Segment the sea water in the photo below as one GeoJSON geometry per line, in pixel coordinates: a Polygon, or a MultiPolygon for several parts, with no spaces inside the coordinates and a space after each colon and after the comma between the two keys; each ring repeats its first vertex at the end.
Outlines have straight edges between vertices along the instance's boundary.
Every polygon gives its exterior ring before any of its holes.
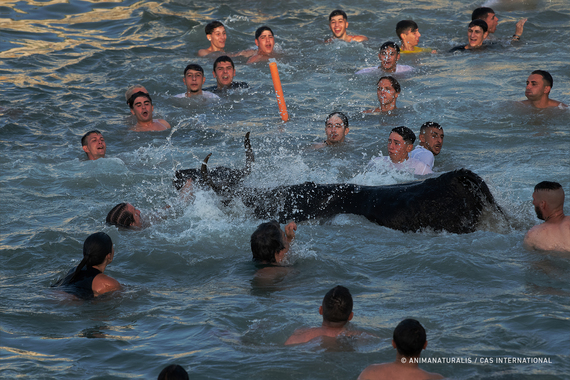
{"type": "Polygon", "coordinates": [[[569,104],[570,6],[566,0],[494,1],[500,22],[491,47],[483,52],[449,55],[449,48],[465,42],[471,11],[481,3],[457,1],[359,1],[339,4],[331,1],[62,1],[44,1],[4,1],[0,6],[0,101],[1,287],[0,374],[1,378],[74,379],[155,378],[166,364],[180,364],[196,379],[355,379],[367,365],[395,360],[391,339],[394,327],[404,318],[417,318],[426,328],[429,343],[421,358],[433,359],[420,367],[457,379],[565,379],[570,371],[570,262],[568,256],[529,251],[521,245],[525,232],[538,222],[531,201],[532,188],[542,180],[554,180],[570,191],[569,110],[559,109],[535,110],[522,105],[526,77],[535,69],[547,70],[555,77],[551,97],[569,104]],[[211,190],[197,189],[193,203],[181,204],[171,182],[175,169],[196,168],[210,152],[210,166],[244,167],[243,137],[250,130],[256,163],[244,186],[267,187],[305,182],[383,185],[417,180],[407,173],[364,173],[370,158],[387,154],[386,141],[391,128],[405,124],[416,132],[425,121],[439,122],[446,132],[442,153],[436,157],[435,172],[466,168],[481,176],[509,218],[505,223],[487,214],[476,232],[463,235],[430,232],[406,233],[390,230],[351,214],[299,224],[285,274],[271,282],[257,280],[248,239],[261,221],[237,201],[227,206],[211,190]],[[246,66],[245,59],[235,58],[237,78],[251,86],[211,104],[171,97],[184,91],[183,68],[190,62],[204,66],[207,86],[214,84],[211,58],[196,58],[197,50],[208,46],[203,27],[213,19],[221,20],[227,29],[227,53],[254,47],[254,31],[263,24],[272,27],[280,56],[277,61],[291,121],[281,122],[267,62],[246,66]],[[438,54],[403,55],[399,63],[414,66],[414,71],[398,78],[402,87],[396,113],[385,116],[361,113],[378,105],[375,76],[356,76],[356,70],[378,64],[378,48],[384,41],[397,41],[394,24],[403,19],[415,19],[421,31],[420,46],[437,49],[438,54]],[[81,260],[83,240],[96,231],[108,232],[115,245],[115,259],[105,272],[123,284],[121,292],[90,301],[76,301],[49,287],[81,260]],[[368,333],[361,339],[341,339],[334,345],[319,340],[290,348],[282,345],[295,328],[321,325],[318,308],[326,291],[339,284],[349,288],[355,300],[352,327],[368,333]],[[154,133],[133,133],[124,91],[136,82],[144,85],[153,97],[155,117],[167,119],[173,130],[154,133]],[[125,231],[103,224],[108,211],[119,202],[131,202],[146,213],[172,205],[168,220],[141,231],[125,231]],[[349,115],[350,131],[343,147],[314,150],[312,144],[324,141],[324,118],[335,110],[349,115]],[[328,14],[339,6],[349,13],[349,33],[368,35],[366,43],[322,43],[329,35],[328,14]],[[93,128],[101,131],[107,143],[107,158],[87,162],[79,142],[82,135],[93,128]],[[520,43],[509,43],[517,20],[528,17],[520,43]],[[546,362],[516,363],[507,358],[536,358],[546,362]]]}

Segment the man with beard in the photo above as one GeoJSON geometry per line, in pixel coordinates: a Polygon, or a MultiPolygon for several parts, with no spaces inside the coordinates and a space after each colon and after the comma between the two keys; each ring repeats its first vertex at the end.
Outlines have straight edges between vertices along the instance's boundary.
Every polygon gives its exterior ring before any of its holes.
{"type": "Polygon", "coordinates": [[[137,119],[137,124],[131,129],[136,132],[153,131],[161,131],[172,128],[165,120],[161,119],[153,120],[153,111],[154,109],[150,95],[147,93],[140,91],[135,93],[129,98],[128,102],[132,115],[137,119]]]}
{"type": "Polygon", "coordinates": [[[570,216],[565,216],[563,209],[565,195],[561,185],[556,182],[543,181],[535,186],[533,195],[532,196],[536,214],[539,219],[545,222],[535,226],[528,231],[524,238],[524,244],[527,248],[550,251],[570,252],[570,216]]]}
{"type": "Polygon", "coordinates": [[[434,164],[434,157],[440,153],[442,147],[444,135],[443,129],[438,123],[430,122],[426,122],[421,127],[419,137],[420,142],[409,155],[410,157],[423,162],[432,169],[434,164]]]}
{"type": "Polygon", "coordinates": [[[563,107],[567,107],[567,105],[555,100],[549,99],[549,95],[553,84],[553,79],[549,72],[541,70],[536,70],[531,73],[526,82],[525,96],[526,96],[528,100],[522,101],[523,104],[532,106],[536,108],[563,107]]]}

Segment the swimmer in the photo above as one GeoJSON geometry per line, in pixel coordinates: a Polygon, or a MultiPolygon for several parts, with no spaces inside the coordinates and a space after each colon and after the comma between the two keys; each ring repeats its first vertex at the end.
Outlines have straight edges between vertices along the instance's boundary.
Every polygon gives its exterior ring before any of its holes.
{"type": "Polygon", "coordinates": [[[372,110],[366,110],[362,113],[376,113],[380,112],[385,113],[390,113],[396,109],[396,102],[401,90],[399,83],[396,79],[391,76],[384,76],[379,79],[377,86],[377,96],[380,103],[380,107],[372,110]]]}
{"type": "Polygon", "coordinates": [[[179,365],[172,364],[164,368],[160,373],[157,380],[189,380],[189,375],[183,367],[179,365]]]}
{"type": "Polygon", "coordinates": [[[536,70],[531,73],[526,82],[525,96],[529,99],[522,101],[523,104],[532,106],[536,108],[563,107],[567,107],[567,105],[555,100],[549,99],[549,95],[553,85],[553,79],[549,72],[541,70],[536,70]]]}
{"type": "Polygon", "coordinates": [[[145,87],[139,84],[134,85],[130,86],[129,86],[126,92],[125,91],[125,96],[127,104],[128,106],[129,104],[129,100],[132,95],[137,92],[143,92],[147,94],[149,94],[145,87]]]}
{"type": "Polygon", "coordinates": [[[414,133],[408,128],[404,126],[400,126],[392,129],[388,139],[388,147],[389,157],[375,157],[370,161],[369,166],[374,166],[375,162],[380,161],[389,163],[395,168],[399,170],[407,170],[417,175],[424,175],[433,173],[429,166],[423,162],[409,157],[409,152],[411,152],[413,148],[413,144],[416,138],[414,133]]]}
{"type": "Polygon", "coordinates": [[[374,364],[369,366],[359,375],[358,380],[368,380],[387,379],[396,380],[419,379],[425,380],[432,379],[443,379],[443,375],[428,372],[419,368],[418,364],[416,359],[420,357],[421,351],[427,347],[426,333],[424,328],[417,320],[411,319],[406,319],[398,324],[393,334],[392,346],[397,350],[396,360],[392,363],[374,364]]]}
{"type": "Polygon", "coordinates": [[[215,93],[223,93],[230,89],[249,88],[248,84],[245,82],[234,82],[233,80],[236,74],[236,72],[233,60],[228,56],[224,55],[217,58],[213,65],[213,76],[217,82],[216,86],[209,87],[205,90],[215,93]]]}
{"type": "Polygon", "coordinates": [[[409,155],[412,158],[420,161],[426,164],[431,169],[433,169],[434,161],[434,156],[437,156],[441,151],[444,135],[443,129],[438,123],[432,122],[426,122],[421,127],[419,137],[420,142],[409,155]]]}
{"type": "MultiPolygon", "coordinates": [[[[475,9],[472,13],[472,21],[479,19],[485,21],[488,26],[488,33],[490,34],[494,34],[496,30],[499,21],[495,13],[492,8],[486,7],[481,7],[475,9]]],[[[516,23],[515,33],[510,40],[515,41],[519,41],[523,31],[524,25],[527,20],[525,17],[516,23]]],[[[490,37],[488,35],[484,38],[490,37]]]]}
{"type": "Polygon", "coordinates": [[[331,42],[335,40],[342,40],[346,42],[353,42],[351,41],[360,42],[367,41],[368,37],[361,35],[351,35],[347,34],[347,28],[349,24],[347,20],[347,15],[344,11],[340,10],[334,10],[329,16],[329,26],[334,36],[330,38],[324,42],[331,42]]]}
{"type": "Polygon", "coordinates": [[[249,64],[261,61],[266,61],[269,59],[274,57],[274,46],[275,44],[273,31],[267,26],[262,26],[256,30],[255,35],[255,43],[258,47],[257,51],[254,50],[254,54],[249,58],[246,64],[249,64]]]}
{"type": "Polygon", "coordinates": [[[340,112],[333,112],[326,118],[325,123],[325,131],[327,138],[323,143],[317,144],[313,147],[317,148],[321,148],[327,146],[339,145],[344,142],[346,134],[348,134],[349,130],[348,118],[344,113],[340,112]]]}
{"type": "Polygon", "coordinates": [[[81,140],[83,150],[86,154],[89,160],[96,160],[100,158],[104,158],[106,153],[106,145],[105,140],[102,135],[100,131],[96,130],[92,130],[84,134],[81,140]]]}
{"type": "Polygon", "coordinates": [[[323,299],[322,304],[319,308],[319,314],[323,316],[323,321],[321,327],[296,330],[286,341],[284,345],[289,345],[305,343],[319,337],[328,337],[335,338],[341,336],[352,336],[362,334],[362,331],[348,330],[346,326],[353,317],[353,300],[349,290],[345,287],[339,285],[327,292],[323,299]]]}
{"type": "Polygon", "coordinates": [[[468,26],[467,37],[468,35],[468,45],[460,45],[453,48],[448,52],[450,52],[481,49],[483,46],[483,42],[488,34],[488,26],[485,21],[480,19],[476,19],[471,22],[468,26]]]}
{"type": "MultiPolygon", "coordinates": [[[[166,219],[157,214],[151,213],[149,215],[141,216],[141,211],[129,203],[120,203],[113,207],[106,216],[106,223],[110,225],[114,225],[119,227],[138,230],[148,227],[152,224],[166,219]]],[[[193,194],[193,183],[191,179],[187,179],[185,185],[180,190],[180,199],[185,202],[189,202],[193,194]]],[[[170,206],[166,206],[165,209],[171,208],[170,206]]]]}
{"type": "Polygon", "coordinates": [[[98,232],[89,236],[85,241],[83,247],[83,258],[77,267],[69,271],[65,278],[51,286],[63,287],[66,292],[73,294],[83,299],[87,299],[100,296],[100,295],[120,289],[120,284],[114,279],[108,276],[103,273],[108,265],[113,261],[114,255],[114,248],[111,238],[106,234],[102,232],[98,232]]]}
{"type": "Polygon", "coordinates": [[[140,91],[135,93],[129,98],[128,103],[131,110],[131,114],[137,119],[137,124],[131,128],[132,130],[137,132],[150,131],[163,131],[172,127],[164,120],[162,119],[153,120],[153,111],[154,109],[150,95],[147,93],[140,91]]]}
{"type": "Polygon", "coordinates": [[[426,52],[437,53],[437,51],[429,48],[420,48],[417,46],[419,43],[419,39],[421,36],[417,23],[411,20],[402,20],[397,23],[396,28],[396,35],[401,39],[400,53],[415,53],[426,52]]]}
{"type": "Polygon", "coordinates": [[[410,66],[406,65],[398,65],[397,63],[400,58],[400,49],[398,45],[391,41],[388,41],[381,45],[378,57],[380,60],[380,66],[376,67],[365,68],[360,70],[355,73],[358,74],[362,74],[375,73],[379,71],[386,73],[400,73],[412,71],[414,69],[410,66]]]}
{"type": "Polygon", "coordinates": [[[187,92],[173,96],[179,98],[188,98],[196,96],[201,96],[207,99],[220,99],[219,96],[208,91],[202,90],[202,87],[206,80],[203,69],[200,65],[194,64],[188,64],[184,70],[183,82],[186,86],[187,92]]]}
{"type": "Polygon", "coordinates": [[[254,261],[261,264],[279,265],[284,261],[286,254],[289,250],[291,242],[294,240],[297,227],[296,223],[292,221],[285,226],[285,231],[281,230],[279,223],[274,220],[272,221],[260,224],[251,236],[250,243],[254,261]]]}
{"type": "Polygon", "coordinates": [[[202,57],[206,56],[210,54],[225,54],[224,50],[227,36],[226,35],[226,31],[224,26],[221,22],[217,21],[212,21],[206,25],[205,30],[206,35],[211,44],[209,48],[203,49],[198,50],[198,56],[202,57]]]}
{"type": "Polygon", "coordinates": [[[535,186],[532,196],[536,214],[539,219],[545,222],[535,226],[528,231],[524,238],[524,244],[526,248],[548,251],[570,252],[570,216],[565,216],[563,210],[565,194],[561,185],[556,182],[543,181],[535,186]]]}

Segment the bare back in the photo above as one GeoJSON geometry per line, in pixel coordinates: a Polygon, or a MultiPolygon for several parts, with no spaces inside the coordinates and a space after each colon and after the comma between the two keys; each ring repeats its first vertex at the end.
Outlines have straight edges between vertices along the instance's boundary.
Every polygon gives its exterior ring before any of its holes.
{"type": "Polygon", "coordinates": [[[370,365],[362,372],[358,378],[358,380],[378,380],[382,379],[399,380],[417,380],[440,379],[444,378],[441,374],[426,372],[415,365],[405,364],[394,362],[393,363],[389,363],[370,365]]]}
{"type": "Polygon", "coordinates": [[[536,249],[540,250],[553,251],[570,252],[570,216],[565,216],[560,223],[551,223],[545,222],[530,229],[525,236],[524,241],[525,246],[531,249],[536,249]]]}

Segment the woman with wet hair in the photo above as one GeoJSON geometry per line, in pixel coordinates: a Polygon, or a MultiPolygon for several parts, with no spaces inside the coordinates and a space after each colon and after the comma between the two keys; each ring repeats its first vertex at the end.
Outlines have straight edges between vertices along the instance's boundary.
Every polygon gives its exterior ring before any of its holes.
{"type": "Polygon", "coordinates": [[[105,293],[120,289],[120,284],[114,279],[104,274],[105,268],[113,261],[114,255],[114,248],[111,238],[105,233],[99,232],[89,236],[85,241],[83,247],[83,259],[76,268],[70,270],[64,279],[57,282],[53,287],[62,287],[64,291],[83,299],[89,299],[105,293]]]}

